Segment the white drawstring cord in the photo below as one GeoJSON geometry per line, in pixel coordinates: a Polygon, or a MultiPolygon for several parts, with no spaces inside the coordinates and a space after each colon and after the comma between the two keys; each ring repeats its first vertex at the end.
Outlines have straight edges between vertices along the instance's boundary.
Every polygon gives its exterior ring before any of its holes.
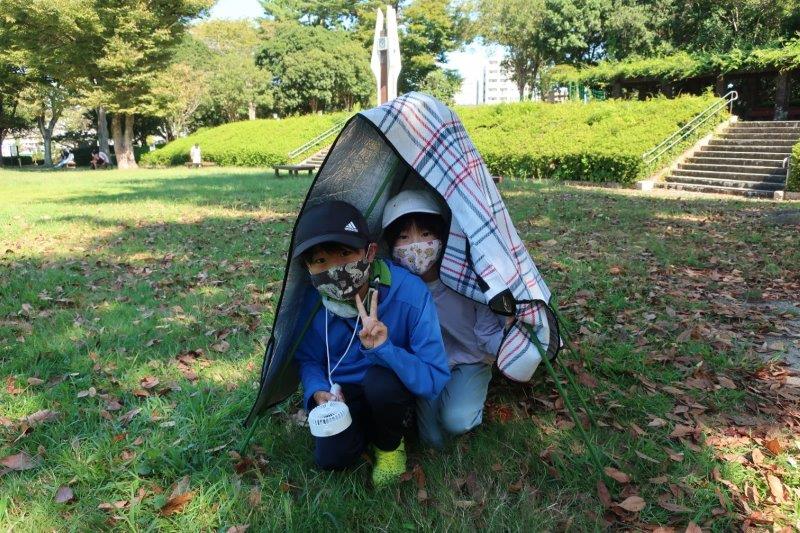
{"type": "Polygon", "coordinates": [[[332,390],[334,386],[332,379],[332,374],[343,360],[354,342],[360,319],[360,315],[357,318],[354,329],[353,334],[347,347],[337,363],[332,369],[330,365],[330,357],[328,341],[328,316],[329,312],[326,308],[325,313],[325,335],[326,355],[328,367],[329,380],[332,390]]]}

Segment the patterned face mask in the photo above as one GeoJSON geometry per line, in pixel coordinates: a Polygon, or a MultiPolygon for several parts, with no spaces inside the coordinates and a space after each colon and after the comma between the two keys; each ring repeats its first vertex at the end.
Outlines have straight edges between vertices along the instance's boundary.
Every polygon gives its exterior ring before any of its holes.
{"type": "Polygon", "coordinates": [[[399,264],[415,274],[420,275],[429,270],[438,260],[441,252],[442,244],[440,240],[436,239],[429,241],[413,243],[401,246],[396,246],[393,250],[393,257],[399,264]]]}
{"type": "Polygon", "coordinates": [[[321,294],[335,300],[347,300],[353,297],[364,284],[367,281],[370,263],[366,258],[360,260],[334,267],[317,274],[311,274],[311,283],[317,290],[321,294]]]}

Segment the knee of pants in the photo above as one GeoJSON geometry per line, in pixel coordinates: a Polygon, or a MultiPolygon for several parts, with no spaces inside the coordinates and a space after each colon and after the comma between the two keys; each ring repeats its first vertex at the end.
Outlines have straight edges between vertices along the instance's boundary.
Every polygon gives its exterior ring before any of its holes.
{"type": "Polygon", "coordinates": [[[325,470],[343,470],[349,467],[353,464],[360,454],[355,454],[342,451],[338,453],[321,453],[319,446],[315,451],[315,462],[318,468],[325,470]]]}
{"type": "Polygon", "coordinates": [[[482,420],[482,410],[465,410],[446,410],[441,413],[441,422],[444,429],[448,434],[455,435],[460,435],[469,431],[478,426],[482,420]]]}
{"type": "Polygon", "coordinates": [[[363,384],[365,396],[370,405],[374,408],[383,404],[396,402],[399,399],[409,394],[408,391],[393,371],[384,367],[378,366],[373,366],[367,370],[363,384]]]}

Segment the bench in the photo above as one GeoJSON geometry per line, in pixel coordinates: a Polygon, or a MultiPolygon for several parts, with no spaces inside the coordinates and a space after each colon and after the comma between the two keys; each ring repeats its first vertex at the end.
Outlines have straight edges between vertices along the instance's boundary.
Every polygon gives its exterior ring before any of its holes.
{"type": "Polygon", "coordinates": [[[64,166],[66,167],[64,168],[75,170],[77,166],[76,165],[75,160],[67,162],[64,166]]]}
{"type": "MultiPolygon", "coordinates": [[[[204,161],[200,164],[202,168],[212,167],[216,166],[216,163],[209,161],[204,161]]],[[[189,161],[185,163],[186,168],[193,168],[196,166],[190,161],[189,161]]]]}
{"type": "Polygon", "coordinates": [[[316,167],[312,165],[304,165],[274,165],[273,167],[275,175],[278,176],[280,175],[280,170],[286,170],[290,174],[298,175],[302,171],[307,171],[308,175],[311,175],[316,169],[316,167]]]}

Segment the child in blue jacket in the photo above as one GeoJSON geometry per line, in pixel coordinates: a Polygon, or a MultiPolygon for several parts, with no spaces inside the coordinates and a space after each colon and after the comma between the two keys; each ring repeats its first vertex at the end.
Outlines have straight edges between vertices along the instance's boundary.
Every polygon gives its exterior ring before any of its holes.
{"type": "Polygon", "coordinates": [[[371,443],[374,447],[375,463],[372,477],[375,487],[385,486],[398,478],[407,469],[403,437],[413,425],[417,398],[436,398],[449,380],[449,371],[435,306],[428,289],[422,281],[396,265],[376,258],[377,245],[371,241],[366,220],[356,208],[344,202],[332,201],[307,208],[297,224],[293,257],[300,257],[308,269],[313,287],[306,293],[300,316],[311,314],[320,297],[323,305],[316,313],[295,354],[304,390],[304,405],[309,410],[331,399],[343,400],[348,406],[353,422],[345,431],[333,436],[315,438],[315,461],[322,469],[342,469],[354,463],[371,443]],[[335,397],[331,390],[334,383],[341,386],[341,397],[335,397]]]}

